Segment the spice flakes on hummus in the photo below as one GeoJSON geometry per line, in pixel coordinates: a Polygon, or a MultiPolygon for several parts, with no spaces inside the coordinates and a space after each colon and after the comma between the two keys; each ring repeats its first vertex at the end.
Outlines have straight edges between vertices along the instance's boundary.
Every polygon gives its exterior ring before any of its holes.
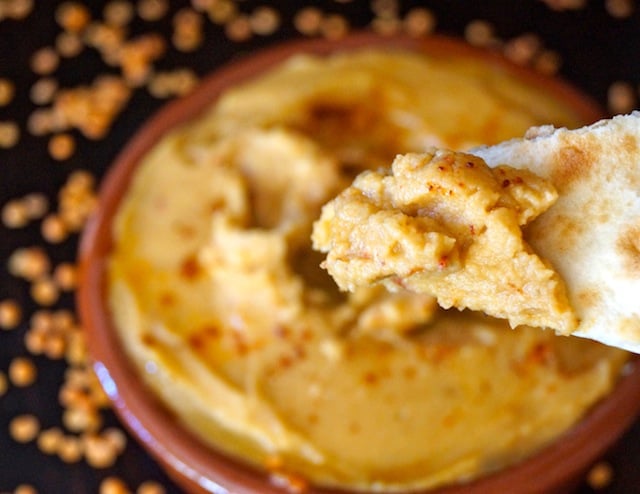
{"type": "Polygon", "coordinates": [[[576,318],[569,305],[563,282],[555,271],[532,251],[524,239],[521,228],[547,209],[557,198],[557,192],[551,184],[526,170],[518,170],[505,165],[490,169],[482,159],[466,153],[434,149],[422,154],[398,155],[390,168],[364,172],[345,190],[323,208],[322,216],[314,225],[313,237],[314,248],[328,254],[323,264],[342,290],[348,290],[378,282],[391,291],[406,289],[435,296],[442,307],[474,310],[508,320],[513,327],[523,325],[552,328],[561,333],[570,333],[576,326],[576,318]]]}
{"type": "Polygon", "coordinates": [[[443,311],[432,297],[401,290],[391,294],[382,286],[364,287],[345,294],[319,265],[323,257],[311,247],[312,223],[320,217],[321,207],[353,181],[354,172],[389,163],[396,154],[425,150],[431,145],[455,150],[479,143],[493,143],[522,134],[533,125],[550,122],[574,127],[581,123],[571,109],[538,89],[477,59],[367,49],[325,57],[297,56],[271,71],[226,92],[202,117],[167,134],[142,160],[118,209],[108,269],[110,307],[123,346],[150,388],[189,431],[218,450],[281,477],[302,477],[312,484],[347,489],[389,491],[434,487],[473,479],[535,453],[576,423],[614,384],[627,357],[625,352],[527,327],[512,332],[504,321],[466,311],[443,311]]]}

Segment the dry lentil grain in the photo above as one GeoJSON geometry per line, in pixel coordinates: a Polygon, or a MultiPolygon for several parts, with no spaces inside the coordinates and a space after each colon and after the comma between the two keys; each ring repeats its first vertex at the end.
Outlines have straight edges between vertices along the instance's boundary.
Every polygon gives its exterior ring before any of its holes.
{"type": "Polygon", "coordinates": [[[112,0],[107,3],[103,9],[103,18],[108,24],[122,27],[128,25],[132,20],[135,14],[134,6],[129,2],[125,0],[112,0]]]}
{"type": "Polygon", "coordinates": [[[620,19],[624,19],[630,17],[633,13],[635,9],[635,2],[632,0],[605,0],[605,6],[606,10],[610,16],[620,19]]]}
{"type": "Polygon", "coordinates": [[[61,133],[51,137],[48,144],[48,151],[53,160],[62,161],[69,159],[75,152],[76,144],[72,135],[67,133],[61,133]]]}
{"type": "Polygon", "coordinates": [[[294,27],[302,34],[309,36],[315,35],[319,32],[322,20],[324,16],[320,9],[313,7],[305,7],[297,12],[293,19],[294,27]]]}
{"type": "Polygon", "coordinates": [[[51,77],[44,77],[35,82],[30,89],[30,98],[33,103],[39,105],[44,105],[52,102],[58,87],[57,81],[51,77]]]}
{"type": "Polygon", "coordinates": [[[637,103],[636,96],[633,86],[629,83],[625,81],[615,81],[608,89],[607,98],[609,111],[613,114],[623,113],[627,113],[631,111],[637,103]]]}
{"type": "Polygon", "coordinates": [[[2,20],[3,14],[8,18],[16,20],[21,20],[27,17],[31,12],[33,8],[33,0],[6,0],[4,4],[0,4],[0,20],[2,20]]]}
{"type": "Polygon", "coordinates": [[[83,442],[77,437],[70,435],[61,435],[57,443],[56,453],[59,458],[66,463],[76,463],[82,459],[83,453],[83,442]]]}
{"type": "Polygon", "coordinates": [[[76,33],[85,29],[91,20],[91,16],[90,12],[86,6],[79,2],[71,1],[67,1],[58,6],[55,12],[55,17],[56,21],[60,27],[67,31],[76,33]]]}
{"type": "Polygon", "coordinates": [[[0,106],[5,106],[9,104],[13,99],[15,92],[15,87],[12,81],[6,78],[0,78],[0,106]]]}
{"type": "Polygon", "coordinates": [[[14,147],[17,144],[20,137],[20,130],[18,124],[12,121],[0,121],[0,149],[2,148],[6,149],[14,147]]]}
{"type": "Polygon", "coordinates": [[[37,494],[37,492],[36,488],[28,484],[20,484],[14,489],[13,494],[37,494]]]}
{"type": "Polygon", "coordinates": [[[25,247],[17,249],[11,254],[8,260],[8,268],[10,273],[15,276],[31,281],[44,275],[50,270],[50,261],[48,256],[42,247],[35,246],[33,247],[25,247]]]}
{"type": "Polygon", "coordinates": [[[420,7],[414,7],[408,11],[404,19],[404,28],[408,35],[417,37],[426,35],[430,33],[435,29],[436,21],[434,14],[428,9],[420,7]]]}
{"type": "Polygon", "coordinates": [[[31,414],[24,414],[14,417],[9,424],[9,432],[11,437],[16,441],[20,443],[25,443],[33,441],[37,437],[40,430],[40,424],[37,418],[31,414]]]}
{"type": "Polygon", "coordinates": [[[240,14],[234,18],[225,25],[225,33],[228,39],[235,42],[241,42],[249,40],[252,36],[252,30],[248,15],[240,14]]]}
{"type": "Polygon", "coordinates": [[[252,13],[249,20],[252,29],[255,34],[264,36],[272,34],[278,29],[281,21],[278,11],[271,7],[266,6],[262,6],[256,8],[252,13]]]}
{"type": "Polygon", "coordinates": [[[88,464],[95,468],[107,468],[113,465],[117,458],[117,451],[113,444],[108,440],[96,434],[88,434],[83,436],[85,458],[88,464]]]}
{"type": "Polygon", "coordinates": [[[38,109],[30,114],[27,120],[27,129],[29,133],[35,136],[42,136],[48,133],[52,130],[54,125],[53,120],[53,112],[48,109],[38,109]]]}
{"type": "Polygon", "coordinates": [[[1,213],[3,225],[8,228],[21,228],[27,225],[29,221],[29,214],[26,205],[22,200],[9,200],[3,207],[1,213]]]}
{"type": "Polygon", "coordinates": [[[101,483],[99,489],[99,494],[130,494],[130,490],[122,479],[115,477],[111,476],[105,478],[101,483]]]}
{"type": "Polygon", "coordinates": [[[400,31],[402,26],[400,19],[396,17],[390,16],[383,16],[377,17],[372,21],[372,29],[377,33],[386,36],[392,35],[400,31]]]}
{"type": "Polygon", "coordinates": [[[154,481],[146,481],[139,485],[136,491],[136,494],[165,494],[166,490],[164,486],[158,482],[154,481]]]}
{"type": "Polygon", "coordinates": [[[36,381],[37,375],[37,369],[32,360],[26,357],[15,357],[9,364],[8,372],[9,380],[14,386],[21,387],[26,387],[31,385],[36,381]]]}
{"type": "Polygon", "coordinates": [[[613,474],[614,474],[612,466],[608,462],[602,461],[595,464],[590,470],[587,475],[587,483],[593,490],[601,490],[609,486],[613,479],[613,474]]]}
{"type": "Polygon", "coordinates": [[[19,304],[14,299],[6,299],[1,301],[0,302],[0,329],[9,330],[16,328],[22,320],[22,310],[19,304]]]}
{"type": "Polygon", "coordinates": [[[80,54],[84,48],[84,44],[80,35],[72,32],[63,31],[56,36],[55,41],[55,49],[61,57],[72,58],[80,54]]]}
{"type": "Polygon", "coordinates": [[[47,242],[55,244],[64,241],[68,235],[68,231],[65,222],[56,214],[51,214],[45,217],[41,225],[41,232],[43,237],[47,242]]]}
{"type": "Polygon", "coordinates": [[[43,47],[33,53],[30,60],[30,65],[31,69],[35,74],[42,75],[48,75],[54,72],[58,68],[59,62],[59,54],[51,47],[43,47]]]}
{"type": "Polygon", "coordinates": [[[320,25],[320,34],[327,39],[334,40],[344,37],[349,32],[349,24],[347,18],[339,14],[329,14],[324,16],[320,25]]]}
{"type": "Polygon", "coordinates": [[[207,10],[207,14],[209,18],[214,24],[221,25],[227,24],[238,16],[238,10],[236,4],[230,0],[216,0],[207,10]]]}
{"type": "Polygon", "coordinates": [[[57,302],[60,294],[58,288],[52,279],[48,276],[43,276],[33,281],[30,288],[30,292],[31,296],[36,303],[45,306],[51,306],[57,302]]]}
{"type": "Polygon", "coordinates": [[[77,270],[75,265],[69,262],[65,262],[58,265],[54,270],[53,274],[53,278],[59,288],[64,291],[69,291],[73,290],[76,286],[77,278],[77,270]]]}
{"type": "Polygon", "coordinates": [[[43,217],[47,212],[49,207],[49,203],[45,195],[38,193],[29,193],[23,197],[22,201],[27,211],[27,213],[30,219],[39,219],[43,217]]]}
{"type": "Polygon", "coordinates": [[[487,46],[494,41],[494,31],[493,27],[489,22],[482,20],[474,20],[469,22],[465,28],[464,35],[465,39],[471,44],[477,46],[487,46]]]}
{"type": "Polygon", "coordinates": [[[63,424],[70,432],[96,432],[102,424],[100,416],[95,409],[83,407],[84,408],[67,408],[63,413],[63,424]]]}
{"type": "Polygon", "coordinates": [[[51,455],[56,454],[57,451],[64,435],[61,429],[57,427],[53,427],[40,432],[37,438],[37,444],[38,448],[42,453],[51,455]]]}
{"type": "Polygon", "coordinates": [[[560,55],[556,52],[551,50],[545,50],[536,56],[533,62],[533,65],[536,70],[544,74],[548,75],[552,75],[556,74],[559,70],[562,62],[560,55]]]}
{"type": "Polygon", "coordinates": [[[6,374],[4,372],[0,371],[0,397],[1,397],[7,393],[9,385],[6,374]]]}
{"type": "Polygon", "coordinates": [[[139,0],[136,5],[137,12],[139,17],[144,20],[150,22],[156,21],[162,19],[166,14],[168,10],[168,0],[139,0]]]}

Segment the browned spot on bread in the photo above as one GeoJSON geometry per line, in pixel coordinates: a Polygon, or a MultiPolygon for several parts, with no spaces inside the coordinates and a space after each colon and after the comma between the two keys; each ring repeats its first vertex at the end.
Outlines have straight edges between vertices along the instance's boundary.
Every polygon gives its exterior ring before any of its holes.
{"type": "Polygon", "coordinates": [[[574,146],[565,146],[560,149],[553,160],[555,166],[551,175],[551,181],[560,193],[566,192],[574,182],[585,179],[591,171],[591,166],[590,151],[588,146],[581,148],[574,146]]]}
{"type": "Polygon", "coordinates": [[[631,156],[637,155],[638,151],[638,143],[636,137],[630,134],[625,134],[621,139],[621,147],[624,152],[631,156]]]}
{"type": "Polygon", "coordinates": [[[634,316],[636,317],[630,316],[632,317],[623,318],[620,322],[617,333],[623,336],[627,340],[631,342],[640,342],[640,317],[634,316]]]}
{"type": "Polygon", "coordinates": [[[600,301],[601,297],[600,292],[596,289],[585,289],[577,294],[577,298],[582,306],[588,307],[597,305],[600,301]]]}
{"type": "Polygon", "coordinates": [[[631,226],[623,231],[619,237],[617,243],[617,247],[622,257],[625,268],[628,272],[629,277],[635,277],[640,276],[640,224],[631,226]]]}

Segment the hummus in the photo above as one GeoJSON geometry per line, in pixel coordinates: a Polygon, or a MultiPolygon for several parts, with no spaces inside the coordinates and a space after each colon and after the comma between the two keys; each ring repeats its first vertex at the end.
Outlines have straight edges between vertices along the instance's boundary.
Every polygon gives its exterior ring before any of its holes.
{"type": "Polygon", "coordinates": [[[201,119],[171,132],[142,160],[117,214],[109,271],[110,307],[125,348],[151,389],[189,430],[216,449],[277,474],[301,476],[316,484],[360,490],[396,490],[431,487],[468,480],[523,459],[559,436],[612,388],[627,354],[589,341],[571,339],[527,327],[512,332],[505,322],[475,313],[440,310],[432,297],[401,291],[390,293],[381,286],[360,288],[343,294],[320,266],[322,255],[312,250],[310,236],[322,206],[350,183],[356,172],[390,162],[394,155],[436,146],[456,149],[504,140],[543,122],[573,127],[581,123],[562,103],[479,61],[463,58],[442,58],[399,52],[363,51],[322,58],[297,56],[261,77],[226,92],[201,119]]]}
{"type": "Polygon", "coordinates": [[[380,282],[390,291],[407,290],[434,295],[443,308],[470,309],[508,320],[512,327],[526,324],[536,327],[551,328],[568,335],[577,325],[577,319],[569,304],[564,283],[550,265],[536,255],[523,237],[522,227],[548,209],[557,198],[557,192],[549,182],[526,170],[519,170],[503,165],[490,169],[482,159],[467,153],[433,149],[421,154],[398,155],[390,168],[362,172],[351,185],[323,208],[320,220],[315,223],[312,237],[314,248],[328,254],[323,265],[343,291],[380,282]]]}

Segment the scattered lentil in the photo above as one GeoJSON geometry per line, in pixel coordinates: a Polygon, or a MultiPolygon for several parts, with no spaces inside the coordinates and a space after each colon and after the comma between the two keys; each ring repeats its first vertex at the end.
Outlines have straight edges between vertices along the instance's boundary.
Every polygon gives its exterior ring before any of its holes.
{"type": "Polygon", "coordinates": [[[5,17],[10,19],[21,20],[27,17],[31,12],[34,4],[33,0],[5,0],[0,3],[0,21],[5,17]]]}
{"type": "Polygon", "coordinates": [[[136,494],[166,494],[166,489],[161,484],[155,481],[145,481],[139,485],[139,486],[136,490],[136,494]]]}
{"type": "Polygon", "coordinates": [[[266,6],[262,6],[255,9],[252,13],[249,20],[252,29],[255,34],[264,36],[272,34],[278,29],[281,21],[278,11],[271,7],[266,6]]]}
{"type": "Polygon", "coordinates": [[[329,14],[324,16],[321,22],[320,28],[320,32],[322,36],[328,39],[333,40],[339,39],[345,36],[349,30],[349,24],[347,18],[339,14],[329,14]]]}
{"type": "Polygon", "coordinates": [[[22,198],[22,202],[27,212],[28,217],[33,220],[42,218],[47,212],[49,207],[48,201],[45,195],[40,193],[29,193],[22,198]]]}
{"type": "Polygon", "coordinates": [[[24,414],[14,417],[9,424],[9,432],[11,437],[16,441],[20,443],[27,443],[33,441],[37,437],[40,430],[40,424],[37,418],[31,414],[24,414]]]}
{"type": "Polygon", "coordinates": [[[15,87],[12,81],[6,78],[0,78],[0,107],[8,105],[13,99],[15,91],[15,87]]]}
{"type": "Polygon", "coordinates": [[[35,365],[32,360],[26,357],[15,357],[9,364],[8,372],[9,380],[14,386],[21,387],[26,387],[31,385],[36,381],[37,375],[37,370],[35,365]]]}
{"type": "Polygon", "coordinates": [[[595,464],[590,470],[587,475],[587,483],[593,490],[601,490],[609,486],[613,479],[613,468],[607,461],[602,461],[595,464]]]}
{"type": "Polygon", "coordinates": [[[55,41],[55,48],[59,55],[66,58],[72,58],[78,56],[84,48],[84,44],[82,38],[78,33],[63,31],[56,36],[55,41]]]}
{"type": "Polygon", "coordinates": [[[5,149],[12,148],[17,144],[20,137],[20,131],[19,127],[16,122],[10,121],[0,121],[0,149],[4,148],[5,149]]]}
{"type": "Polygon", "coordinates": [[[37,438],[37,445],[40,451],[45,454],[51,455],[56,454],[57,451],[64,435],[61,429],[57,427],[54,427],[41,431],[37,438]]]}
{"type": "Polygon", "coordinates": [[[73,1],[67,1],[58,6],[55,12],[55,19],[59,26],[66,31],[77,33],[85,29],[91,20],[91,14],[87,7],[81,3],[73,1]]]}
{"type": "Polygon", "coordinates": [[[415,7],[408,11],[404,19],[404,28],[408,35],[417,37],[426,35],[430,33],[435,29],[436,21],[434,14],[428,9],[420,7],[415,7]]]}
{"type": "Polygon", "coordinates": [[[99,494],[129,494],[131,492],[123,480],[117,477],[109,476],[104,479],[101,483],[99,489],[99,494]]]}
{"type": "Polygon", "coordinates": [[[8,228],[21,228],[27,225],[29,221],[29,215],[27,207],[22,200],[10,200],[3,206],[1,214],[3,225],[8,228]]]}
{"type": "Polygon", "coordinates": [[[54,268],[53,278],[59,289],[65,291],[71,291],[76,287],[77,277],[77,270],[75,265],[68,262],[63,262],[54,268]]]}
{"type": "Polygon", "coordinates": [[[22,311],[18,302],[12,299],[7,299],[0,301],[0,329],[9,330],[16,328],[20,324],[22,317],[22,311]]]}
{"type": "Polygon", "coordinates": [[[240,14],[230,21],[225,26],[225,34],[231,41],[240,42],[249,40],[252,36],[252,28],[248,15],[240,14]]]}
{"type": "Polygon", "coordinates": [[[533,64],[535,70],[547,75],[552,75],[556,74],[559,70],[562,62],[560,55],[556,52],[551,50],[544,50],[535,57],[533,64]]]}
{"type": "Polygon", "coordinates": [[[536,35],[528,33],[514,38],[506,42],[503,51],[506,57],[515,63],[522,65],[528,65],[533,60],[540,49],[542,44],[540,39],[536,35]]]}
{"type": "Polygon", "coordinates": [[[230,0],[218,0],[211,3],[206,12],[209,18],[214,24],[223,25],[232,21],[238,14],[237,4],[230,0]]]}
{"type": "Polygon", "coordinates": [[[620,19],[624,19],[630,17],[633,13],[635,9],[635,2],[632,0],[605,0],[605,6],[606,10],[612,17],[620,19]]]}
{"type": "Polygon", "coordinates": [[[609,86],[607,97],[609,111],[613,114],[626,113],[630,112],[637,103],[636,96],[633,86],[629,83],[625,81],[617,81],[609,86]]]}
{"type": "Polygon", "coordinates": [[[30,98],[33,103],[39,105],[43,105],[51,103],[58,88],[58,84],[56,80],[50,77],[46,77],[40,79],[34,83],[30,90],[30,98]]]}
{"type": "Polygon", "coordinates": [[[17,277],[32,281],[46,274],[50,268],[50,260],[44,249],[38,246],[32,247],[25,247],[17,249],[11,254],[8,260],[8,268],[10,273],[17,277]]]}
{"type": "Polygon", "coordinates": [[[35,74],[42,75],[48,75],[54,72],[58,68],[59,62],[59,54],[51,47],[43,47],[33,53],[30,60],[30,67],[35,74]]]}
{"type": "Polygon", "coordinates": [[[161,20],[166,15],[169,6],[167,0],[138,0],[136,7],[138,16],[143,20],[150,22],[161,20]]]}
{"type": "Polygon", "coordinates": [[[68,235],[67,227],[63,220],[56,214],[51,214],[45,217],[41,225],[41,232],[44,239],[48,242],[55,244],[64,241],[68,235]]]}
{"type": "Polygon", "coordinates": [[[75,151],[76,145],[73,136],[67,133],[61,133],[51,137],[48,144],[48,151],[53,160],[62,161],[69,159],[75,151]]]}
{"type": "Polygon", "coordinates": [[[493,27],[489,22],[482,20],[474,20],[469,22],[465,28],[464,35],[465,39],[471,44],[477,46],[488,46],[495,41],[494,31],[493,27]]]}
{"type": "Polygon", "coordinates": [[[83,455],[83,442],[75,436],[62,434],[58,440],[58,443],[56,449],[56,453],[59,458],[66,463],[76,463],[82,459],[83,455]]]}
{"type": "Polygon", "coordinates": [[[111,441],[103,437],[96,434],[88,434],[83,436],[83,439],[85,451],[85,458],[88,464],[95,468],[107,468],[113,465],[117,459],[118,451],[111,441]]]}
{"type": "Polygon", "coordinates": [[[134,6],[129,1],[123,0],[112,0],[107,3],[103,9],[103,17],[106,23],[111,25],[115,25],[120,27],[128,25],[132,20],[135,14],[134,6]]]}
{"type": "Polygon", "coordinates": [[[54,304],[58,301],[60,293],[54,281],[48,276],[43,276],[33,281],[31,285],[30,292],[31,296],[36,303],[45,306],[50,306],[54,304]]]}
{"type": "Polygon", "coordinates": [[[1,397],[7,393],[9,385],[6,374],[4,372],[0,371],[0,397],[1,397]]]}
{"type": "Polygon", "coordinates": [[[293,19],[294,27],[302,34],[308,36],[313,36],[319,33],[322,20],[324,16],[321,10],[315,7],[305,7],[297,12],[293,19]]]}
{"type": "Polygon", "coordinates": [[[127,438],[125,434],[121,429],[115,427],[111,427],[106,429],[102,432],[104,438],[111,444],[118,453],[122,453],[125,449],[127,444],[127,438]]]}
{"type": "Polygon", "coordinates": [[[14,489],[13,494],[37,494],[37,492],[36,488],[28,484],[20,484],[14,489]]]}

